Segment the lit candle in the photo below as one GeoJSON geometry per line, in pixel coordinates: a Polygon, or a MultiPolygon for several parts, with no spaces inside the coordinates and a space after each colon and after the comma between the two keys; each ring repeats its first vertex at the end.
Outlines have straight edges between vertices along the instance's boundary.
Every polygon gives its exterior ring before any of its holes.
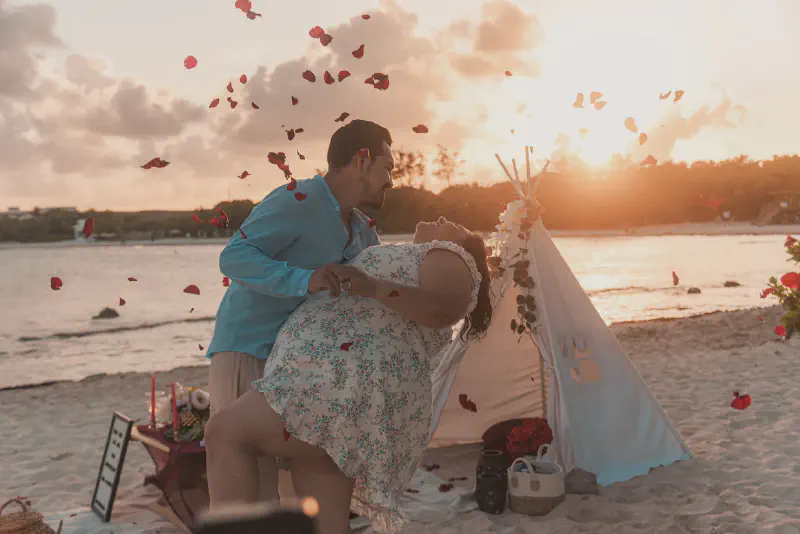
{"type": "Polygon", "coordinates": [[[155,403],[156,379],[155,375],[152,375],[151,384],[151,425],[154,429],[156,425],[156,418],[155,414],[156,408],[155,403]]]}
{"type": "Polygon", "coordinates": [[[173,381],[171,384],[172,401],[173,415],[173,439],[178,442],[179,426],[179,419],[178,414],[177,401],[175,391],[175,384],[173,381]]]}

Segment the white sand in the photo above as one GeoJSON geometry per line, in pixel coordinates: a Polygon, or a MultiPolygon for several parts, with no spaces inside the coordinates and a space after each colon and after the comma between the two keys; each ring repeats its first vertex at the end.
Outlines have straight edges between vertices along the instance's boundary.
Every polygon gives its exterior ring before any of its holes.
{"type": "MultiPolygon", "coordinates": [[[[539,533],[800,533],[800,373],[796,370],[800,356],[800,340],[778,343],[773,332],[775,309],[713,314],[698,318],[617,325],[612,328],[698,459],[661,468],[635,480],[605,488],[600,496],[570,496],[547,517],[535,519],[507,512],[501,516],[488,516],[476,510],[445,524],[412,524],[408,531],[422,534],[539,533]],[[753,406],[740,413],[729,406],[734,388],[751,394],[753,406]]],[[[103,526],[87,512],[111,415],[115,409],[135,418],[145,416],[150,380],[148,375],[131,374],[96,378],[33,389],[0,392],[0,497],[28,496],[37,510],[47,512],[48,518],[66,517],[65,532],[168,533],[181,531],[145,508],[159,498],[157,490],[141,487],[145,476],[152,473],[151,461],[139,444],[133,443],[128,453],[111,525],[103,526]]],[[[469,476],[471,480],[455,484],[465,488],[473,484],[476,452],[464,449],[448,453],[432,452],[425,462],[438,461],[442,466],[440,477],[469,476]]],[[[161,385],[174,380],[198,386],[206,385],[206,368],[185,368],[158,375],[161,385]]]]}

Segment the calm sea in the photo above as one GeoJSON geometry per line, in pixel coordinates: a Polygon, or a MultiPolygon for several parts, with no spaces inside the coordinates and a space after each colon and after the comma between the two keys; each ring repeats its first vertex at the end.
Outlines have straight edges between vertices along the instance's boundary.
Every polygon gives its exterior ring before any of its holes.
{"type": "MultiPolygon", "coordinates": [[[[146,372],[205,363],[203,347],[207,346],[213,331],[213,317],[225,290],[217,263],[222,244],[164,244],[152,245],[9,247],[0,251],[0,388],[53,380],[80,379],[93,374],[138,371],[146,372]],[[91,320],[103,307],[115,308],[122,316],[111,320],[91,320]],[[59,276],[65,283],[60,291],[50,290],[50,276],[59,276]],[[188,284],[196,284],[202,292],[197,296],[181,292],[188,284]],[[120,297],[127,303],[119,307],[120,297]]],[[[758,298],[769,276],[783,274],[789,267],[783,247],[784,235],[763,236],[695,236],[558,238],[554,241],[607,323],[667,317],[683,317],[707,312],[758,307],[775,302],[758,298]],[[686,295],[689,286],[701,288],[701,295],[686,295]],[[672,270],[680,275],[680,286],[672,286],[672,270]],[[737,288],[722,287],[728,279],[742,284],[737,288]]]]}

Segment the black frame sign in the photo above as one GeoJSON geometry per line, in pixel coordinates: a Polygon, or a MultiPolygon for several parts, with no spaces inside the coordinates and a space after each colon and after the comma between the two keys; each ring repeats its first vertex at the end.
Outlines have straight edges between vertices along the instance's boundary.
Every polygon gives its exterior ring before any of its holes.
{"type": "Polygon", "coordinates": [[[112,419],[92,500],[91,509],[105,522],[109,522],[121,475],[122,468],[130,439],[133,424],[132,420],[119,412],[115,412],[112,419]]]}

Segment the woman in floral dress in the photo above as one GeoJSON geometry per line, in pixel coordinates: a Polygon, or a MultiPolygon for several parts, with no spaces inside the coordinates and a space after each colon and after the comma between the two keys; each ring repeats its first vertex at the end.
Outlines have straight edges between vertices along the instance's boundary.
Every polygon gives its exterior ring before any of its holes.
{"type": "Polygon", "coordinates": [[[319,292],[303,303],[283,325],[265,368],[264,378],[255,382],[253,390],[211,419],[206,434],[212,508],[231,503],[254,502],[257,496],[256,457],[264,454],[287,460],[298,495],[315,497],[319,504],[320,534],[347,534],[350,509],[369,517],[376,532],[397,532],[402,526],[396,499],[409,482],[429,442],[431,426],[430,360],[452,339],[452,325],[465,318],[461,339],[476,338],[486,332],[491,318],[485,245],[481,237],[441,217],[436,223],[418,223],[413,244],[373,246],[365,250],[348,265],[341,265],[336,274],[344,291],[338,298],[319,292]]]}

